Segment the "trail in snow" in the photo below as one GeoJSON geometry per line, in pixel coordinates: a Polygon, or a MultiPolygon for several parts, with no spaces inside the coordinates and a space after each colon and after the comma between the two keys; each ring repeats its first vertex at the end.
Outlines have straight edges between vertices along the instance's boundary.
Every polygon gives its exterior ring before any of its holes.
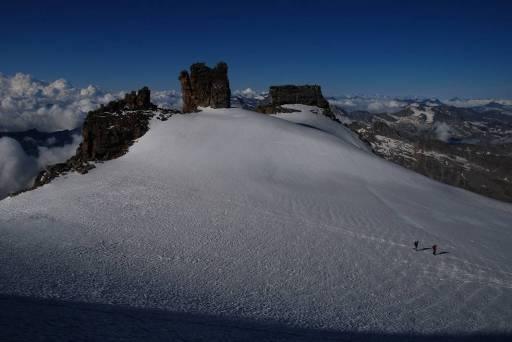
{"type": "Polygon", "coordinates": [[[41,188],[0,202],[0,293],[81,302],[114,304],[223,318],[230,317],[258,322],[269,321],[301,328],[361,332],[451,334],[463,332],[512,332],[511,206],[441,184],[375,157],[342,125],[328,131],[324,118],[303,107],[301,113],[271,117],[239,109],[220,110],[208,109],[196,114],[176,115],[165,122],[153,121],[150,130],[121,158],[101,164],[87,175],[68,174],[41,188]],[[435,243],[448,254],[433,256],[431,251],[414,251],[412,242],[419,239],[421,248],[435,243]]]}

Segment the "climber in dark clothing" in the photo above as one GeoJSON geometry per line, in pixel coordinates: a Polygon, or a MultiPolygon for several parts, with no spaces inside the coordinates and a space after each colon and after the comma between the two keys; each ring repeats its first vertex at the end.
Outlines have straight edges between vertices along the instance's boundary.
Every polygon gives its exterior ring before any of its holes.
{"type": "Polygon", "coordinates": [[[414,246],[415,250],[418,250],[419,241],[414,241],[414,246]]]}
{"type": "Polygon", "coordinates": [[[437,251],[437,245],[433,245],[432,247],[433,251],[433,255],[436,255],[437,251]]]}

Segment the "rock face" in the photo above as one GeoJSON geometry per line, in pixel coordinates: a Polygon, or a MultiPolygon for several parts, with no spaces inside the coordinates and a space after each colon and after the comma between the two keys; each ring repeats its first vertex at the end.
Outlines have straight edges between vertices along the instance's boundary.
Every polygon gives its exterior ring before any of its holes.
{"type": "Polygon", "coordinates": [[[148,126],[149,116],[144,111],[156,109],[156,106],[152,105],[150,101],[150,91],[146,86],[137,92],[134,91],[126,95],[123,100],[113,101],[97,110],[90,112],[84,122],[82,132],[83,140],[77,151],[77,155],[82,161],[105,160],[116,158],[125,153],[134,140],[146,133],[148,126]]]}
{"type": "Polygon", "coordinates": [[[149,116],[137,110],[115,115],[107,115],[103,112],[94,112],[88,116],[84,122],[82,133],[83,141],[76,152],[82,161],[102,160],[107,160],[119,157],[125,153],[134,140],[140,137],[146,133],[148,129],[149,116]]]}
{"type": "Polygon", "coordinates": [[[329,104],[323,96],[319,85],[304,85],[300,86],[292,85],[285,85],[281,86],[271,86],[269,92],[272,105],[277,106],[287,104],[301,104],[319,107],[325,109],[329,108],[329,104]]]}
{"type": "Polygon", "coordinates": [[[198,106],[204,107],[223,108],[231,108],[231,94],[227,72],[228,68],[226,63],[220,61],[215,68],[211,68],[202,63],[195,63],[190,68],[190,74],[185,70],[180,73],[179,79],[181,84],[183,100],[183,113],[196,111],[198,106]]]}
{"type": "Polygon", "coordinates": [[[192,88],[190,77],[188,71],[181,71],[179,78],[181,85],[183,103],[182,111],[185,113],[197,112],[197,104],[192,88]]]}

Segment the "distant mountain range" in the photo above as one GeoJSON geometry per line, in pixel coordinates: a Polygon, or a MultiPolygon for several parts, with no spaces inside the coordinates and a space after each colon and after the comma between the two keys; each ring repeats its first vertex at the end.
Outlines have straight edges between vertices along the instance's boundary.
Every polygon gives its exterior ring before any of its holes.
{"type": "Polygon", "coordinates": [[[352,130],[359,134],[362,139],[367,141],[377,155],[437,180],[505,201],[512,201],[512,116],[508,112],[508,106],[502,105],[499,109],[492,103],[472,108],[465,108],[421,102],[415,102],[410,104],[400,111],[392,113],[370,113],[366,111],[347,112],[341,108],[337,108],[337,113],[352,130]]]}

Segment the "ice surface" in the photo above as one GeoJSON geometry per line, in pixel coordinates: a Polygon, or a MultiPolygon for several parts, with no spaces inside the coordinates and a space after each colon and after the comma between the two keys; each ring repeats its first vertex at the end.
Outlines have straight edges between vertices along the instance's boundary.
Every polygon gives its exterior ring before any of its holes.
{"type": "Polygon", "coordinates": [[[173,312],[250,320],[256,322],[273,322],[306,329],[327,329],[346,332],[421,333],[512,332],[512,206],[430,180],[372,155],[354,141],[353,135],[341,125],[334,132],[316,128],[318,116],[307,119],[303,110],[301,124],[239,109],[207,109],[197,114],[175,115],[167,121],[152,120],[150,131],[131,147],[126,156],[100,164],[87,175],[71,174],[57,179],[42,188],[0,201],[0,294],[12,296],[26,296],[85,303],[122,304],[147,309],[159,308],[173,312]],[[442,254],[434,256],[428,248],[437,243],[442,254]],[[412,250],[414,240],[420,240],[420,251],[412,250]]]}

